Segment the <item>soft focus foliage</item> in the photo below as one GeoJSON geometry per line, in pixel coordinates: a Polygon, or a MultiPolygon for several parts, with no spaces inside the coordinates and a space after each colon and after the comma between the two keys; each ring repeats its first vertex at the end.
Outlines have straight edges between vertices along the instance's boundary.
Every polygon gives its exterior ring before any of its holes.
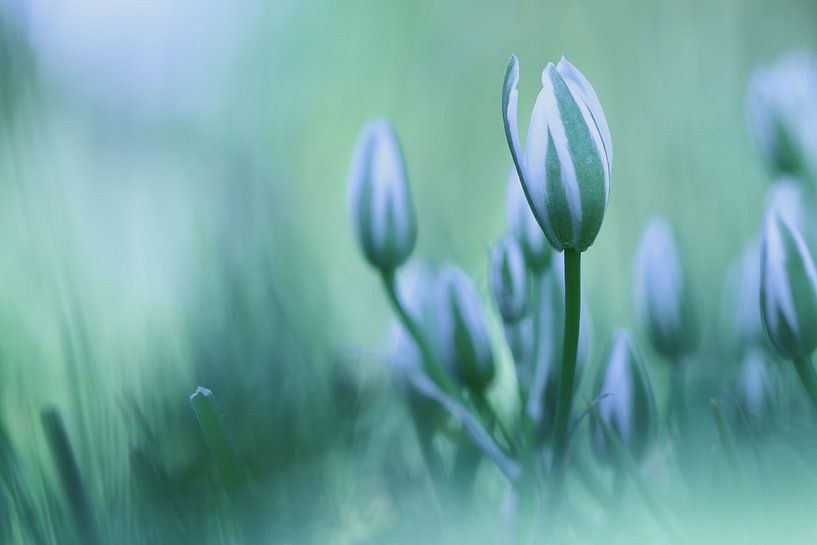
{"type": "Polygon", "coordinates": [[[758,336],[760,268],[747,266],[738,286],[726,274],[730,264],[759,239],[764,211],[776,207],[799,230],[813,255],[817,242],[814,113],[809,71],[817,45],[817,4],[807,0],[770,2],[630,0],[561,2],[202,0],[3,0],[0,14],[0,545],[58,544],[453,543],[486,542],[660,543],[668,537],[630,481],[621,486],[614,466],[596,464],[587,428],[606,341],[619,326],[631,330],[654,388],[659,421],[673,396],[671,369],[649,344],[633,310],[634,255],[643,229],[656,214],[671,222],[695,291],[695,319],[701,335],[684,368],[685,422],[659,423],[638,468],[685,541],[812,542],[817,483],[814,417],[791,366],[758,336]],[[583,259],[583,300],[573,470],[563,485],[564,508],[530,529],[513,524],[531,492],[508,486],[520,469],[509,444],[534,443],[547,453],[563,326],[562,256],[552,253],[530,210],[507,201],[510,160],[500,110],[503,69],[513,52],[525,67],[518,85],[521,136],[542,85],[538,72],[564,53],[581,69],[601,99],[615,149],[614,175],[601,229],[583,259]],[[368,119],[388,118],[398,132],[411,185],[407,235],[381,263],[402,266],[398,278],[401,295],[434,340],[440,264],[456,263],[472,284],[469,296],[482,315],[480,354],[492,369],[483,401],[497,409],[494,421],[471,409],[484,402],[467,390],[452,396],[422,378],[419,349],[393,320],[377,274],[361,254],[345,198],[354,143],[368,119]],[[486,245],[510,233],[519,240],[527,266],[543,275],[530,281],[525,315],[511,325],[493,311],[486,245]],[[189,397],[200,385],[212,390],[212,421],[220,425],[248,484],[235,493],[215,462],[189,397]],[[711,398],[721,401],[739,462],[733,465],[709,411],[711,398]],[[536,424],[536,433],[509,425],[522,415],[536,424]],[[530,310],[544,307],[549,312],[535,325],[530,310]],[[543,343],[534,358],[533,330],[543,343]]]}

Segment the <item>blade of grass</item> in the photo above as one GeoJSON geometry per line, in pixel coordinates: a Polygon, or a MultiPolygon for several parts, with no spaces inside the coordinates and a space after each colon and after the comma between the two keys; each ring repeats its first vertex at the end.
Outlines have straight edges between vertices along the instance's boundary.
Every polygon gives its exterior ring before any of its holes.
{"type": "Polygon", "coordinates": [[[217,409],[212,391],[203,387],[198,387],[190,397],[193,408],[209,450],[221,478],[223,486],[234,505],[238,506],[245,501],[249,491],[249,484],[247,478],[229,441],[217,409]]]}
{"type": "Polygon", "coordinates": [[[56,408],[51,407],[41,411],[41,420],[45,434],[65,497],[78,534],[85,544],[94,545],[101,543],[92,507],[69,440],[62,418],[56,408]]]}

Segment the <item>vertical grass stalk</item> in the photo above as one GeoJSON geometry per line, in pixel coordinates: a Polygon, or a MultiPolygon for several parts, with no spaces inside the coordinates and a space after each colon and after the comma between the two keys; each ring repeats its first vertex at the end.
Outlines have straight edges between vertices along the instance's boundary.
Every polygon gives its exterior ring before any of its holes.
{"type": "Polygon", "coordinates": [[[240,506],[245,500],[249,491],[249,484],[245,473],[239,462],[236,454],[229,441],[215,404],[212,391],[203,387],[198,387],[190,397],[192,405],[203,435],[221,478],[224,487],[234,506],[240,506]]]}
{"type": "Polygon", "coordinates": [[[42,411],[41,419],[46,438],[69,509],[78,534],[83,543],[91,545],[96,545],[101,543],[92,507],[81,475],[62,419],[56,408],[51,407],[42,411]]]}

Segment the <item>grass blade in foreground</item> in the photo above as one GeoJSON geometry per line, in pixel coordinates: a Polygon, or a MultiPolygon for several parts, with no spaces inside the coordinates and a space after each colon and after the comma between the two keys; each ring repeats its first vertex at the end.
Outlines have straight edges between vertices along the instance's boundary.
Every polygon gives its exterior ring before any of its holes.
{"type": "Polygon", "coordinates": [[[235,503],[240,502],[246,495],[249,489],[246,476],[238,461],[236,454],[229,442],[216,408],[212,391],[203,387],[198,387],[190,397],[191,402],[209,450],[216,465],[226,491],[231,500],[235,503]]]}
{"type": "Polygon", "coordinates": [[[84,543],[92,545],[101,543],[89,499],[62,419],[57,409],[52,407],[44,410],[41,414],[41,420],[48,444],[57,470],[61,485],[79,536],[84,543]]]}

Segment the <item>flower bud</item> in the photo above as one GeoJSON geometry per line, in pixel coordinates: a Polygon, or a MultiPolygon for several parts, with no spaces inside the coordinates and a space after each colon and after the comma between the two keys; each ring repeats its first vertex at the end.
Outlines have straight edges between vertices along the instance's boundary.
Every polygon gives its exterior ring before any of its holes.
{"type": "Polygon", "coordinates": [[[528,278],[528,272],[525,266],[524,256],[516,239],[508,235],[502,238],[491,252],[491,274],[490,278],[492,294],[496,305],[499,312],[505,322],[515,322],[523,316],[526,310],[528,292],[527,288],[528,278]]]}
{"type": "Polygon", "coordinates": [[[479,296],[471,280],[457,267],[449,265],[441,269],[438,281],[437,304],[438,313],[436,321],[443,363],[456,379],[464,386],[476,392],[483,392],[493,379],[495,371],[493,354],[479,296]]]}
{"type": "Polygon", "coordinates": [[[666,220],[658,218],[651,221],[645,230],[638,248],[635,262],[634,291],[635,314],[640,325],[646,333],[655,350],[668,359],[676,360],[689,352],[696,346],[697,334],[693,303],[685,270],[672,228],[666,220]]]}
{"type": "Polygon", "coordinates": [[[772,211],[766,217],[761,247],[761,268],[760,299],[761,313],[765,329],[773,345],[782,356],[791,360],[808,357],[817,347],[817,272],[811,256],[799,232],[784,218],[772,211]]]}
{"type": "Polygon", "coordinates": [[[414,247],[417,233],[416,218],[402,155],[394,131],[386,120],[374,120],[366,126],[358,139],[353,154],[349,177],[348,209],[357,240],[370,264],[382,271],[393,271],[407,260],[414,247]]]}
{"type": "MultiPolygon", "coordinates": [[[[598,400],[599,415],[638,462],[642,459],[651,440],[655,419],[655,406],[651,384],[628,333],[622,329],[615,333],[598,373],[594,391],[598,400]]],[[[596,453],[601,460],[609,462],[615,459],[601,426],[594,420],[590,422],[591,442],[596,453]]]]}
{"type": "Polygon", "coordinates": [[[760,284],[760,252],[758,242],[753,242],[733,264],[730,269],[728,281],[732,292],[731,296],[732,300],[727,300],[729,316],[733,330],[736,343],[741,352],[750,347],[768,345],[768,339],[762,324],[759,299],[758,295],[760,284]]]}
{"type": "Polygon", "coordinates": [[[768,416],[773,409],[776,399],[775,391],[777,384],[766,352],[759,349],[752,349],[746,353],[742,361],[739,373],[737,387],[737,398],[740,409],[745,417],[750,422],[757,422],[768,416]]]}
{"type": "Polygon", "coordinates": [[[531,117],[524,156],[521,152],[517,126],[517,87],[519,71],[517,58],[513,56],[508,65],[503,85],[502,109],[506,136],[525,194],[534,215],[552,246],[558,250],[568,249],[583,251],[593,243],[601,227],[609,196],[610,173],[613,155],[610,134],[605,116],[597,96],[589,82],[564,56],[557,65],[548,64],[542,75],[543,87],[537,98],[531,117]]]}
{"type": "Polygon", "coordinates": [[[747,107],[750,127],[759,152],[772,173],[798,174],[810,166],[805,163],[816,153],[814,128],[817,124],[817,60],[806,55],[796,54],[784,58],[774,65],[757,69],[750,82],[747,100],[747,107]]]}
{"type": "Polygon", "coordinates": [[[507,218],[509,230],[519,243],[524,254],[527,265],[533,272],[538,272],[547,268],[551,262],[553,250],[532,212],[523,191],[516,169],[512,168],[509,174],[507,188],[507,218]]]}

